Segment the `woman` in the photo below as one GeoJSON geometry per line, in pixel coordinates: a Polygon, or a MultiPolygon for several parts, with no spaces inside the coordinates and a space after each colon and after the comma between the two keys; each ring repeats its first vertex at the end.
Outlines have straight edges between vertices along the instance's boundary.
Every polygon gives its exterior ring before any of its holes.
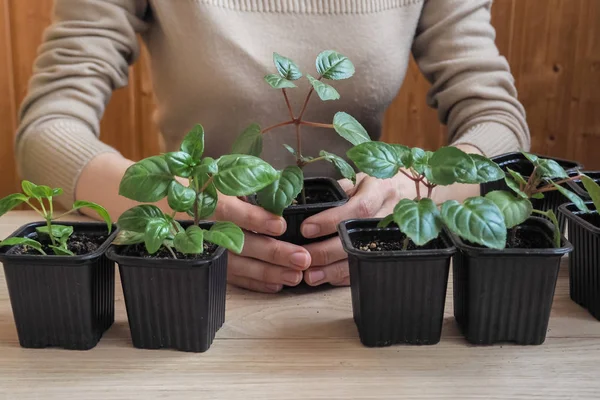
{"type": "MultiPolygon", "coordinates": [[[[405,74],[411,50],[421,70],[433,85],[427,101],[439,111],[439,119],[448,125],[450,143],[467,151],[492,156],[530,146],[523,107],[518,103],[507,61],[499,55],[494,42],[495,32],[490,23],[490,0],[55,0],[55,23],[47,30],[27,97],[23,103],[17,142],[18,160],[23,178],[66,189],[65,201],[85,199],[106,205],[112,215],[119,215],[133,204],[117,195],[119,181],[130,162],[99,140],[99,122],[113,90],[127,84],[128,65],[134,62],[140,53],[135,33],[140,33],[149,49],[158,108],[157,121],[169,151],[177,147],[186,131],[197,122],[205,125],[208,155],[215,157],[228,152],[234,139],[250,122],[272,123],[275,115],[286,116],[285,104],[260,78],[273,71],[272,51],[291,57],[310,74],[319,51],[332,48],[351,58],[357,69],[356,77],[336,84],[343,100],[314,105],[305,115],[312,120],[330,121],[335,111],[344,110],[358,118],[376,140],[380,136],[381,115],[397,94],[405,74]]],[[[260,234],[279,235],[286,229],[284,220],[235,198],[223,196],[215,218],[233,221],[249,231],[243,255],[230,257],[229,282],[256,291],[277,292],[285,285],[297,285],[303,278],[309,285],[348,285],[347,258],[338,239],[301,247],[278,241],[260,234]]],[[[356,217],[385,216],[401,197],[415,197],[413,185],[400,174],[397,178],[381,182],[361,175],[355,188],[342,181],[352,197],[348,204],[306,220],[301,230],[307,238],[331,234],[340,220],[356,217]]],[[[318,129],[306,129],[303,137],[307,155],[323,148],[343,155],[348,145],[340,138],[318,129]]],[[[277,168],[293,162],[281,147],[294,133],[285,129],[267,138],[263,157],[277,168]]],[[[477,187],[438,188],[434,196],[440,200],[461,199],[477,193],[477,187]]],[[[305,91],[290,91],[292,106],[299,107],[305,91]]],[[[324,174],[332,171],[308,169],[307,174],[324,174]]]]}

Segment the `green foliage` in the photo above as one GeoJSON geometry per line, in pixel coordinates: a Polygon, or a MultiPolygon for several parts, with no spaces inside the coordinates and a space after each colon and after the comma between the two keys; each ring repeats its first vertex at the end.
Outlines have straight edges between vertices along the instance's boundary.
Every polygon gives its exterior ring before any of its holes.
{"type": "Polygon", "coordinates": [[[170,185],[167,198],[169,206],[172,210],[179,212],[185,212],[192,208],[196,199],[196,192],[192,189],[183,185],[177,181],[173,180],[170,185]]]}
{"type": "Polygon", "coordinates": [[[174,178],[164,156],[153,156],[142,160],[134,164],[127,169],[120,183],[119,192],[120,195],[139,202],[155,202],[160,200],[167,196],[169,187],[174,178]]]}
{"type": "Polygon", "coordinates": [[[188,154],[195,160],[200,160],[203,154],[204,150],[204,130],[201,125],[197,124],[185,137],[181,145],[180,150],[188,154]]]}
{"type": "Polygon", "coordinates": [[[294,83],[289,80],[282,77],[276,74],[269,74],[264,77],[265,82],[267,82],[272,88],[277,89],[293,88],[297,87],[294,83]]]}
{"type": "Polygon", "coordinates": [[[349,78],[353,76],[355,72],[355,68],[351,61],[346,57],[332,50],[326,50],[319,54],[316,60],[316,68],[319,75],[326,79],[335,80],[340,80],[349,78]]]}
{"type": "Polygon", "coordinates": [[[226,195],[235,196],[244,196],[253,194],[259,191],[275,181],[278,177],[277,171],[269,164],[257,157],[245,155],[234,155],[224,155],[216,161],[220,171],[214,177],[214,183],[218,191],[226,195]]]}
{"type": "MultiPolygon", "coordinates": [[[[76,201],[70,210],[59,215],[55,215],[53,202],[54,198],[63,194],[63,190],[59,188],[52,188],[42,185],[37,185],[29,181],[23,180],[21,186],[24,193],[16,193],[0,199],[0,217],[9,211],[24,203],[39,214],[45,222],[47,226],[39,227],[36,230],[40,239],[46,239],[50,242],[49,246],[55,255],[67,255],[72,256],[73,254],[68,248],[68,241],[73,232],[73,227],[60,225],[52,223],[56,220],[83,208],[94,210],[106,223],[109,234],[112,229],[112,221],[106,209],[95,203],[84,201],[76,201]]],[[[42,244],[38,241],[28,238],[12,238],[0,242],[0,246],[22,245],[30,247],[45,255],[42,244]]]]}
{"type": "Polygon", "coordinates": [[[505,224],[508,229],[512,228],[524,222],[531,216],[533,208],[531,202],[527,199],[520,197],[518,197],[506,191],[493,191],[484,196],[493,202],[499,209],[502,213],[504,218],[505,224]]]}
{"type": "Polygon", "coordinates": [[[244,154],[259,157],[262,152],[263,140],[260,126],[257,124],[252,124],[247,127],[245,131],[237,138],[232,147],[232,154],[244,154]]]}
{"type": "Polygon", "coordinates": [[[456,183],[481,183],[477,173],[476,165],[472,157],[466,153],[455,147],[443,147],[435,151],[429,160],[425,169],[425,174],[429,182],[438,185],[446,186],[456,183]]]}
{"type": "Polygon", "coordinates": [[[344,112],[339,112],[334,115],[333,126],[336,132],[342,137],[351,143],[356,146],[371,140],[365,128],[352,116],[344,112]]]}
{"type": "Polygon", "coordinates": [[[340,96],[336,89],[331,86],[320,81],[316,79],[310,75],[307,75],[307,78],[317,93],[321,100],[325,101],[332,100],[336,100],[340,98],[340,96]]]}
{"type": "Polygon", "coordinates": [[[581,177],[581,180],[596,209],[597,212],[600,212],[600,185],[593,180],[589,177],[585,175],[581,177]]]}
{"type": "Polygon", "coordinates": [[[302,189],[304,176],[302,170],[296,166],[290,166],[278,173],[278,179],[262,190],[258,192],[257,199],[259,204],[265,209],[277,215],[282,215],[285,208],[292,204],[292,203],[300,193],[302,189]]]}
{"type": "Polygon", "coordinates": [[[282,78],[289,80],[297,80],[301,78],[302,74],[298,66],[290,59],[282,56],[277,53],[273,53],[273,61],[278,72],[282,78]]]}
{"type": "Polygon", "coordinates": [[[204,231],[204,236],[206,240],[213,243],[226,248],[237,254],[242,253],[244,242],[244,235],[241,229],[231,222],[216,222],[208,231],[204,231]]]}
{"type": "Polygon", "coordinates": [[[200,227],[192,225],[187,228],[184,232],[180,232],[176,234],[174,240],[174,247],[183,253],[188,254],[202,253],[204,249],[204,231],[200,227]]]}
{"type": "Polygon", "coordinates": [[[397,148],[383,142],[370,141],[358,145],[351,148],[347,153],[348,158],[356,165],[359,170],[372,177],[383,179],[390,178],[396,175],[400,168],[404,166],[402,160],[397,148]]]}
{"type": "Polygon", "coordinates": [[[407,199],[402,199],[395,207],[393,213],[393,219],[403,233],[407,235],[416,245],[422,246],[439,236],[443,225],[439,211],[434,202],[430,198],[425,198],[418,201],[407,199]]]}
{"type": "Polygon", "coordinates": [[[332,153],[326,152],[328,151],[320,150],[319,156],[332,163],[340,174],[345,178],[350,180],[354,184],[356,184],[356,173],[350,164],[349,164],[342,158],[332,153]]]}

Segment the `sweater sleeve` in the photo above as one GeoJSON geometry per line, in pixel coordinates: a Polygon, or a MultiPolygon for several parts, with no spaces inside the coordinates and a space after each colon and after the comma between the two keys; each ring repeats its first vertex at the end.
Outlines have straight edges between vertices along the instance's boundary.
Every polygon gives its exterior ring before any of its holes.
{"type": "Polygon", "coordinates": [[[98,154],[117,151],[99,141],[100,120],[114,90],[128,84],[128,67],[138,58],[139,50],[136,33],[144,31],[146,26],[142,19],[147,7],[147,0],[55,0],[53,23],[45,32],[43,42],[39,49],[27,95],[20,109],[20,123],[16,140],[16,152],[19,171],[22,177],[37,183],[63,188],[66,194],[59,198],[67,208],[71,206],[78,177],[87,163],[98,154]]]}
{"type": "Polygon", "coordinates": [[[523,107],[518,100],[513,78],[507,60],[500,55],[495,43],[495,31],[491,23],[491,0],[425,0],[413,47],[413,54],[421,71],[432,84],[427,99],[429,105],[437,109],[440,121],[448,126],[451,144],[472,144],[488,156],[492,156],[521,149],[528,150],[530,146],[530,138],[523,107]]]}

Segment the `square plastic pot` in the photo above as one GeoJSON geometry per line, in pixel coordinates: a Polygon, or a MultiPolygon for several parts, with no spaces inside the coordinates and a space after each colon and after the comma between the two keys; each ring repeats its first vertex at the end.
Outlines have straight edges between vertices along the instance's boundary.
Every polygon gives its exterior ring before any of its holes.
{"type": "MultiPolygon", "coordinates": [[[[95,252],[79,256],[31,255],[14,254],[14,247],[0,247],[0,260],[3,264],[7,285],[20,345],[26,348],[57,347],[74,350],[87,350],[96,346],[103,334],[114,323],[114,264],[104,255],[115,234],[114,232],[95,252]]],[[[60,225],[73,226],[76,233],[99,234],[107,234],[106,224],[100,223],[60,222],[60,225]]],[[[37,227],[44,226],[45,222],[25,224],[9,237],[31,237],[37,227]]]]}
{"type": "MultiPolygon", "coordinates": [[[[539,345],[545,341],[561,259],[566,254],[573,250],[571,245],[565,238],[561,248],[520,249],[522,248],[498,250],[483,248],[470,245],[457,236],[451,235],[458,250],[453,261],[454,316],[466,338],[472,344],[489,345],[500,342],[512,342],[522,345],[539,345]]],[[[551,246],[552,225],[544,219],[533,217],[517,228],[525,231],[529,234],[546,236],[551,246]]]]}
{"type": "MultiPolygon", "coordinates": [[[[127,246],[112,246],[108,249],[107,256],[118,263],[133,345],[141,349],[155,349],[168,348],[188,352],[204,352],[210,348],[216,333],[223,324],[225,319],[226,279],[227,281],[227,251],[220,246],[210,258],[190,260],[160,259],[136,257],[124,255],[127,246]]],[[[210,229],[211,223],[199,225],[205,229],[210,229]]]]}
{"type": "Polygon", "coordinates": [[[441,234],[441,240],[445,247],[441,249],[427,250],[370,252],[356,249],[351,242],[360,238],[371,240],[396,238],[402,235],[397,227],[377,228],[378,219],[344,221],[338,227],[344,249],[348,253],[349,263],[353,314],[361,342],[367,347],[379,347],[397,344],[430,345],[440,342],[443,321],[450,260],[456,250],[445,233],[441,234]]]}
{"type": "MultiPolygon", "coordinates": [[[[521,152],[504,154],[491,159],[495,162],[506,172],[508,168],[520,173],[527,180],[533,171],[533,167],[521,152]]],[[[551,191],[543,194],[546,196],[542,199],[531,199],[534,208],[539,210],[546,211],[551,209],[557,216],[559,205],[570,202],[570,200],[557,191],[551,191]]],[[[577,162],[548,156],[538,155],[540,157],[553,160],[557,162],[571,175],[576,171],[584,167],[583,165],[577,162]]],[[[482,196],[494,190],[510,190],[503,179],[498,181],[485,183],[481,184],[481,192],[482,196]]],[[[564,220],[559,219],[559,224],[562,232],[564,232],[564,220]]],[[[562,185],[567,188],[567,183],[562,185]]]]}
{"type": "Polygon", "coordinates": [[[565,204],[560,207],[560,212],[569,221],[568,228],[569,239],[573,244],[574,249],[569,258],[569,270],[570,296],[573,301],[587,309],[596,319],[600,320],[600,216],[596,211],[594,204],[590,202],[586,205],[593,212],[587,213],[580,212],[574,204],[565,204]]]}

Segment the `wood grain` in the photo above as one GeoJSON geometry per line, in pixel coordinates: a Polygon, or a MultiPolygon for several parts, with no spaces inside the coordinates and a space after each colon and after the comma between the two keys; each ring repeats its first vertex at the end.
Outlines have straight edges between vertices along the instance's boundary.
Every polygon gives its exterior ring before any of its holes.
{"type": "MultiPolygon", "coordinates": [[[[597,399],[600,388],[597,371],[600,354],[600,323],[568,298],[568,270],[564,262],[558,282],[547,339],[542,346],[517,346],[508,344],[480,347],[468,345],[460,334],[452,317],[451,280],[441,343],[434,346],[398,346],[376,349],[365,348],[360,344],[352,318],[349,288],[289,289],[278,295],[259,294],[232,287],[228,288],[225,326],[218,332],[213,346],[205,354],[186,354],[167,350],[155,351],[133,349],[131,343],[122,293],[118,280],[116,295],[116,322],[95,349],[83,353],[55,349],[33,350],[19,347],[3,275],[0,271],[0,399],[165,399],[199,398],[206,399],[328,399],[545,399],[597,399]]],[[[35,215],[27,212],[12,212],[0,221],[0,237],[5,236],[22,224],[35,220],[35,215]]]]}

